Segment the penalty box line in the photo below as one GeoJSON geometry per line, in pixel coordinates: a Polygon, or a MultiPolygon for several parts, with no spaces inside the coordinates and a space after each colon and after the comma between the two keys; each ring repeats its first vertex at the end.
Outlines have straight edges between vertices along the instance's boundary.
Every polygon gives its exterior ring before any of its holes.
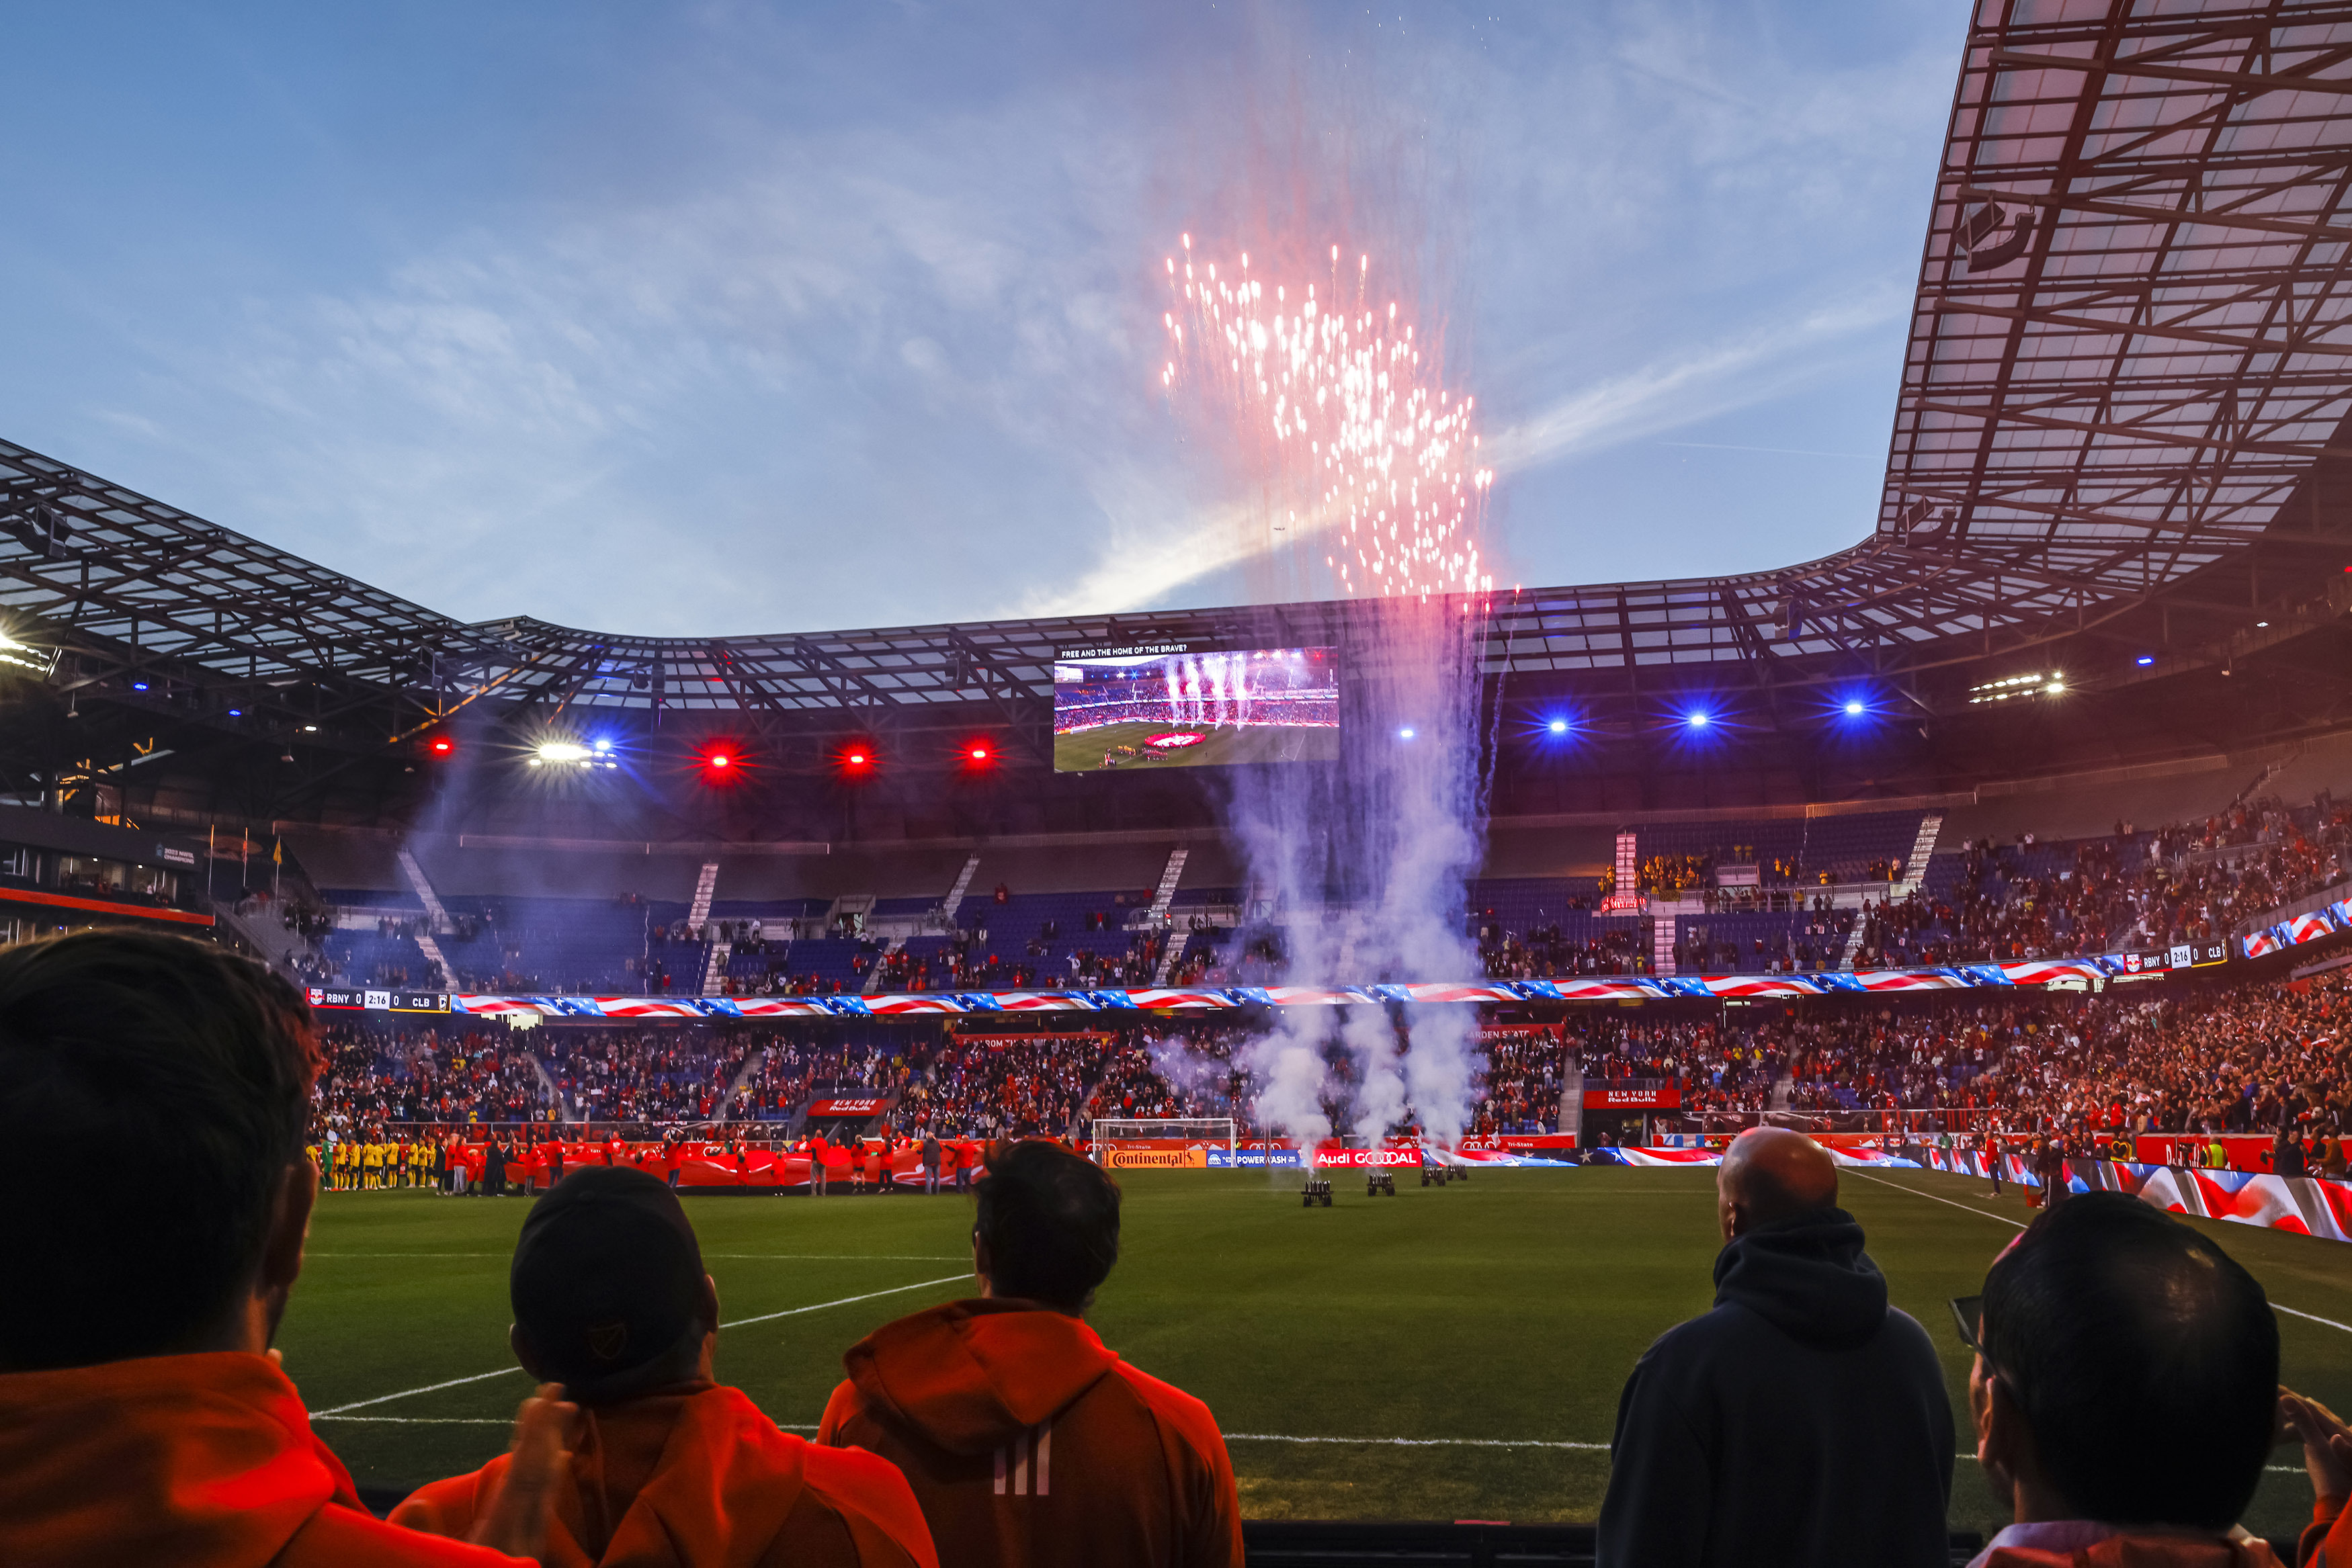
{"type": "MultiPolygon", "coordinates": [[[[1307,1445],[1385,1446],[1414,1448],[1464,1447],[1468,1448],[1531,1448],[1608,1452],[1612,1446],[1607,1443],[1559,1440],[1331,1437],[1248,1433],[1224,1433],[1226,1442],[1255,1442],[1307,1445]]],[[[487,1425],[503,1427],[511,1424],[502,1418],[419,1418],[390,1416],[348,1416],[332,1418],[357,1423],[419,1425],[487,1425]]],[[[2264,1468],[2272,1473],[2304,1474],[2303,1466],[2269,1465],[2264,1468]]],[[[781,1430],[812,1432],[818,1429],[814,1425],[777,1423],[781,1430]]],[[[1975,1453],[1956,1453],[1955,1459],[1977,1462],[1975,1453]]]]}
{"type": "MultiPolygon", "coordinates": [[[[967,1274],[959,1274],[840,1299],[722,1322],[721,1330],[733,1329],[950,1283],[969,1278],[967,1274]]],[[[520,1373],[520,1366],[507,1366],[489,1372],[454,1379],[347,1404],[310,1414],[313,1420],[345,1416],[347,1413],[405,1398],[520,1373]]]]}
{"type": "MultiPolygon", "coordinates": [[[[1855,1174],[1882,1186],[1919,1197],[1940,1203],[2005,1224],[2021,1230],[2027,1228],[2026,1225],[1974,1206],[1937,1197],[1910,1186],[1857,1171],[1855,1174]]],[[[2273,1311],[2352,1333],[2352,1325],[2281,1304],[2273,1301],[2268,1303],[2273,1311]]]]}

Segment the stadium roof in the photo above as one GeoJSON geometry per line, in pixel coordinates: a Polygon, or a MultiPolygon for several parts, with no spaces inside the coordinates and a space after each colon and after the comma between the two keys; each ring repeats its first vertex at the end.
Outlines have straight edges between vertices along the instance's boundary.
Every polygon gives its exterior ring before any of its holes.
{"type": "MultiPolygon", "coordinates": [[[[1828,559],[1743,576],[1524,591],[1497,599],[1488,619],[1487,670],[1512,682],[1630,694],[1694,681],[1772,692],[1870,674],[1899,686],[1925,709],[1948,706],[1983,664],[2088,636],[2195,652],[2223,646],[2258,614],[2281,614],[2347,559],[2348,489],[2322,482],[2352,460],[2352,5],[1985,4],[1970,30],[1932,206],[1880,515],[1867,539],[1828,559]]],[[[520,620],[467,625],[22,448],[0,446],[0,613],[16,640],[60,651],[52,687],[190,718],[209,715],[383,745],[471,708],[542,716],[572,707],[785,715],[988,703],[1031,717],[1048,695],[1053,649],[1077,642],[1243,635],[1340,641],[1363,612],[1349,602],[707,639],[628,638],[520,620]]]]}

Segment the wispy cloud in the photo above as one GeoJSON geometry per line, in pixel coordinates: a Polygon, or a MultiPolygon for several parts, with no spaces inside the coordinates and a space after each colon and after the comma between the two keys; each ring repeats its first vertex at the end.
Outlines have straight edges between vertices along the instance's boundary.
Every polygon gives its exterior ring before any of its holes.
{"type": "Polygon", "coordinates": [[[1780,395],[1823,371],[1837,349],[1908,311],[1909,293],[1885,286],[1863,298],[1814,310],[1783,325],[1752,329],[1694,350],[1655,360],[1592,385],[1575,389],[1491,438],[1486,448],[1491,462],[1501,471],[1522,473],[1692,425],[1780,395]]]}

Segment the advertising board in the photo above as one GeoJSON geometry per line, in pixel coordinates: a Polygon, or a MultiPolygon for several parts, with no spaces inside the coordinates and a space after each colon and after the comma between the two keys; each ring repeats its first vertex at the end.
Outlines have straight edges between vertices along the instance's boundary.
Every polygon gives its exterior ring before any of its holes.
{"type": "Polygon", "coordinates": [[[1100,1150],[1102,1165],[1111,1170],[1162,1169],[1206,1169],[1213,1163],[1207,1157],[1213,1153],[1224,1154],[1222,1149],[1213,1151],[1198,1145],[1183,1148],[1132,1148],[1112,1145],[1100,1150]]]}

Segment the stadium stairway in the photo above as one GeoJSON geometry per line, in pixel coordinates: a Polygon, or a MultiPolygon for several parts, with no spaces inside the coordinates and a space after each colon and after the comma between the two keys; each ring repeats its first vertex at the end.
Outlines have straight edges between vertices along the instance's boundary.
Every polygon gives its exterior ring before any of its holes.
{"type": "Polygon", "coordinates": [[[1906,897],[1924,885],[1944,819],[1940,814],[1928,814],[1923,818],[1905,865],[1901,879],[1892,895],[1897,898],[1906,897]]]}
{"type": "Polygon", "coordinates": [[[416,934],[414,941],[441,977],[439,984],[450,984],[454,972],[434,938],[436,935],[453,930],[455,925],[411,850],[404,845],[396,853],[401,871],[427,914],[427,928],[416,934]]]}
{"type": "Polygon", "coordinates": [[[861,995],[870,996],[881,994],[884,987],[885,966],[888,958],[904,948],[908,939],[903,936],[890,937],[867,969],[860,991],[861,995]]]}
{"type": "MultiPolygon", "coordinates": [[[[1164,925],[1189,855],[1189,849],[1180,847],[1172,851],[1164,868],[1149,911],[1150,923],[1156,927],[1164,925]]],[[[1189,945],[1187,941],[1170,941],[1165,943],[1152,980],[1155,986],[1166,986],[1189,945]]]]}
{"type": "Polygon", "coordinates": [[[714,861],[700,864],[697,883],[687,917],[689,927],[698,933],[709,918],[719,872],[719,863],[714,861]]]}
{"type": "Polygon", "coordinates": [[[570,1107],[565,1104],[559,1087],[551,1072],[537,1054],[526,1050],[520,1053],[537,1077],[544,1092],[546,1103],[556,1107],[558,1121],[571,1120],[570,1107]]]}
{"type": "Polygon", "coordinates": [[[298,966],[288,962],[289,955],[298,960],[318,960],[318,951],[308,938],[271,919],[277,906],[267,906],[248,915],[238,910],[234,902],[219,901],[211,905],[217,920],[243,941],[272,969],[289,978],[299,987],[311,983],[298,966]]]}
{"type": "MultiPolygon", "coordinates": [[[[764,1052],[757,1051],[748,1051],[743,1062],[729,1083],[718,1104],[719,1114],[723,1121],[735,1119],[733,1109],[738,1097],[759,1073],[763,1063],[764,1052]]],[[[754,1113],[760,1108],[754,1103],[754,1113]]]]}
{"type": "Polygon", "coordinates": [[[721,994],[728,969],[728,964],[732,952],[732,943],[725,941],[715,941],[709,945],[698,993],[706,998],[721,994]]]}
{"type": "Polygon", "coordinates": [[[952,886],[940,906],[943,920],[952,925],[981,862],[981,856],[974,854],[968,857],[952,886]]]}

